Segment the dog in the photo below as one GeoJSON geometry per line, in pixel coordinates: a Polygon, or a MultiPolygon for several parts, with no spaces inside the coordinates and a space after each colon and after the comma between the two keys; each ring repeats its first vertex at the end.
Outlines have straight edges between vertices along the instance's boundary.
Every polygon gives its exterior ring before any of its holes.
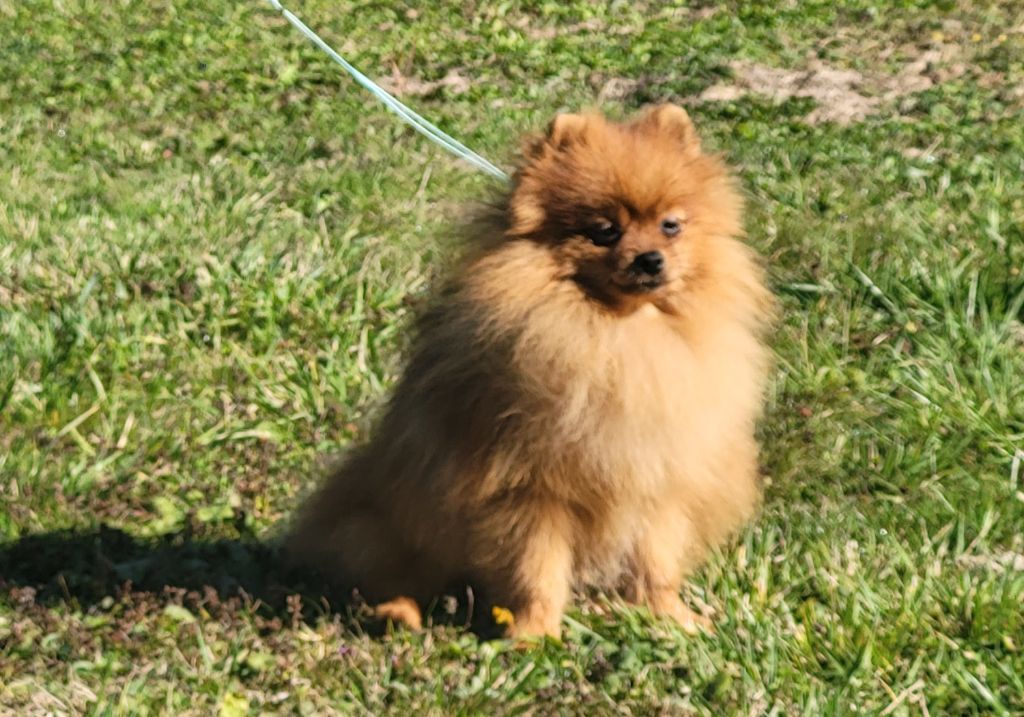
{"type": "Polygon", "coordinates": [[[750,520],[759,505],[758,448],[755,437],[770,360],[764,340],[775,307],[756,256],[740,241],[742,200],[722,160],[704,151],[685,110],[664,103],[627,122],[613,122],[596,113],[557,115],[544,134],[526,141],[512,185],[487,220],[477,224],[462,260],[419,320],[410,358],[369,441],[353,450],[298,511],[286,543],[293,559],[359,591],[383,617],[420,628],[424,607],[454,584],[471,584],[488,602],[511,610],[510,637],[559,636],[561,619],[575,588],[607,589],[693,630],[707,622],[680,599],[681,584],[709,553],[750,520]]]}

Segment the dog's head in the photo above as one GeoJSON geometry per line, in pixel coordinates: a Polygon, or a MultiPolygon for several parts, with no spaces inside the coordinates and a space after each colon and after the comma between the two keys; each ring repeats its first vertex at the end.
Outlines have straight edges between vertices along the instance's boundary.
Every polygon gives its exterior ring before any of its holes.
{"type": "Polygon", "coordinates": [[[740,232],[740,202],[724,168],[716,158],[704,153],[689,116],[682,108],[668,104],[653,107],[632,122],[614,123],[597,114],[562,114],[553,119],[545,135],[528,142],[509,205],[509,235],[543,243],[554,252],[567,277],[579,283],[590,295],[616,309],[631,310],[648,301],[665,307],[700,276],[707,253],[702,248],[717,237],[733,236],[740,232]]]}

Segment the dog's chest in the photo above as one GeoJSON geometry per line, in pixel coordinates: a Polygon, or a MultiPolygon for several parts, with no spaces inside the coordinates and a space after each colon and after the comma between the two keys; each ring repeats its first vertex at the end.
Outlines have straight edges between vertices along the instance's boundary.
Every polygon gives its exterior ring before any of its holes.
{"type": "Polygon", "coordinates": [[[605,390],[609,392],[609,404],[618,408],[617,415],[612,414],[607,418],[634,422],[669,420],[676,407],[689,391],[694,369],[694,355],[681,334],[668,324],[653,306],[649,305],[623,323],[610,343],[612,379],[605,384],[605,390]]]}
{"type": "Polygon", "coordinates": [[[621,479],[635,484],[637,477],[652,484],[674,471],[685,448],[686,427],[697,395],[696,384],[700,379],[695,364],[695,356],[681,335],[655,315],[646,315],[616,326],[593,352],[592,365],[585,373],[590,383],[578,385],[562,403],[562,429],[576,436],[580,467],[590,480],[608,487],[621,479]]]}

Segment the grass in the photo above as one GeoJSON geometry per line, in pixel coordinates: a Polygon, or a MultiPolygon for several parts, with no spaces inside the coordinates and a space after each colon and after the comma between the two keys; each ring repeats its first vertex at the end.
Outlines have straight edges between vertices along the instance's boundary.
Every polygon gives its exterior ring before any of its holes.
{"type": "Polygon", "coordinates": [[[319,458],[357,439],[400,367],[404,328],[445,257],[459,208],[491,191],[491,179],[465,169],[394,120],[261,2],[0,1],[0,714],[489,714],[1024,715],[1024,16],[1014,2],[730,2],[694,8],[661,3],[441,2],[412,11],[405,3],[296,3],[294,8],[370,75],[430,82],[455,70],[469,85],[407,98],[415,107],[489,158],[507,164],[520,132],[541,127],[554,112],[595,102],[620,115],[656,98],[687,101],[709,145],[727,153],[749,194],[749,239],[767,259],[784,312],[773,342],[778,358],[763,434],[767,499],[760,519],[695,577],[688,598],[715,610],[717,635],[693,637],[604,599],[571,612],[564,641],[522,651],[453,626],[375,636],[278,565],[268,543],[315,475],[319,458]],[[878,114],[847,126],[805,122],[814,99],[693,102],[704,88],[730,80],[732,59],[802,68],[811,54],[834,67],[884,75],[935,47],[961,70],[885,104],[878,114]]]}

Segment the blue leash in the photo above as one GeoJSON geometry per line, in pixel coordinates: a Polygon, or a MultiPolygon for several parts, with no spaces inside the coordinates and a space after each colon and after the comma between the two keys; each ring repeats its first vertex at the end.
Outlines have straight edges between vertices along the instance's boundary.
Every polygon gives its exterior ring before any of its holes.
{"type": "Polygon", "coordinates": [[[356,82],[375,96],[388,108],[416,130],[444,148],[483,171],[501,180],[508,181],[510,177],[501,169],[444,132],[401,102],[359,71],[333,49],[301,20],[277,0],[268,0],[275,9],[281,12],[288,21],[343,68],[356,82]]]}

